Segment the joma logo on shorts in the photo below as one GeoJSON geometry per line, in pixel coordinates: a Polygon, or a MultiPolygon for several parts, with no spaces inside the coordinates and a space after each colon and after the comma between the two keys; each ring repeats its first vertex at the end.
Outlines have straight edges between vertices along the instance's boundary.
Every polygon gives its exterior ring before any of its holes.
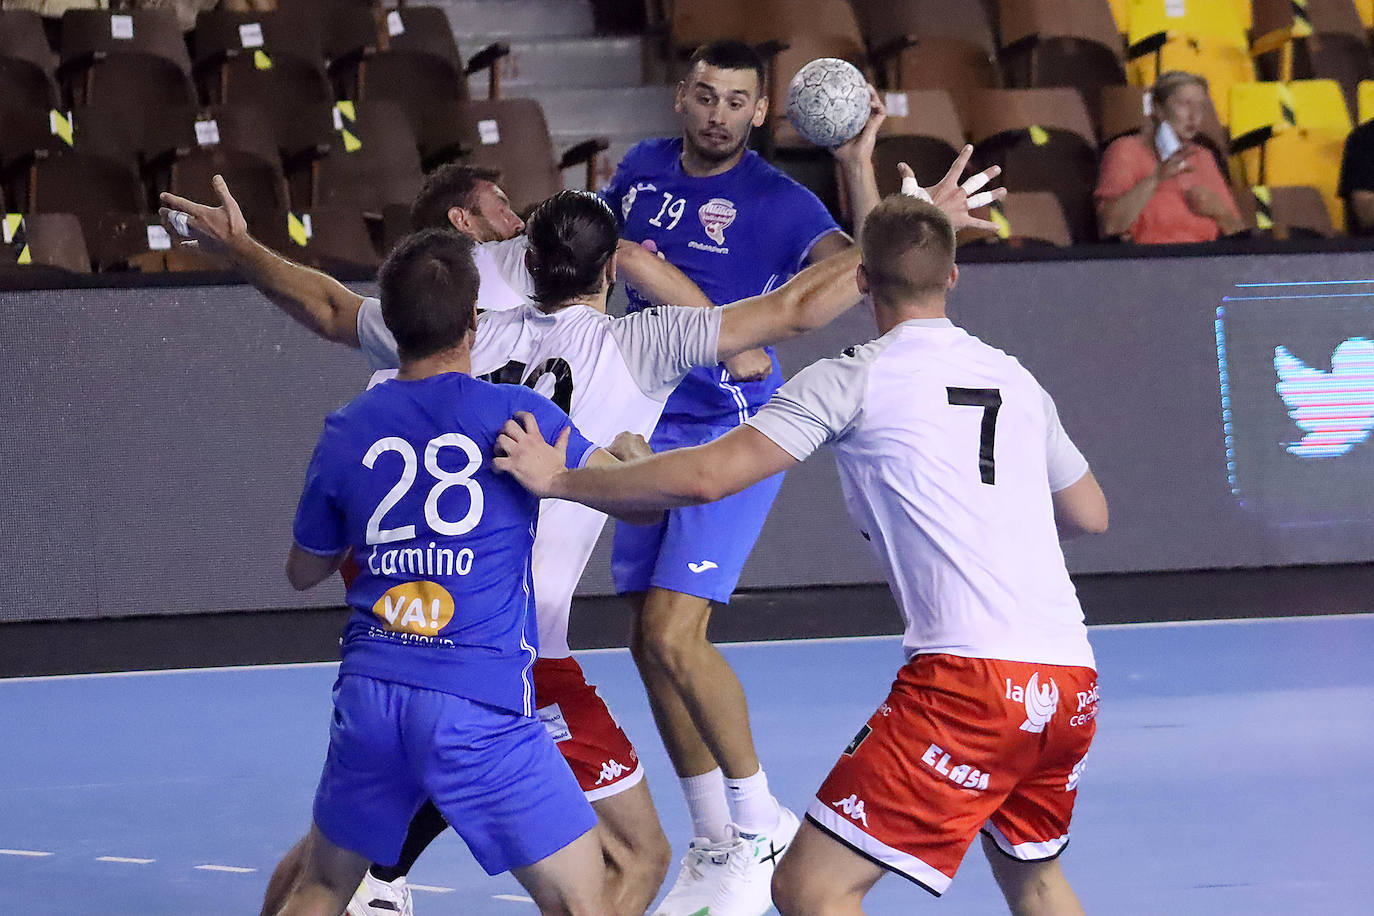
{"type": "Polygon", "coordinates": [[[951,756],[938,746],[932,743],[921,758],[923,762],[954,783],[968,789],[985,790],[989,787],[989,774],[966,764],[962,764],[951,767],[951,756]]]}

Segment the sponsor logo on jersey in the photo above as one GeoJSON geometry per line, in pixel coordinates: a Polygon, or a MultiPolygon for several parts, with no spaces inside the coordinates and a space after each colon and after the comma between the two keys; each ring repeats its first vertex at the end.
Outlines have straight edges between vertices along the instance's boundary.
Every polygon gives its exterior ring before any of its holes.
{"type": "Polygon", "coordinates": [[[1099,692],[1098,685],[1094,682],[1088,690],[1076,692],[1077,706],[1076,715],[1071,718],[1069,724],[1074,727],[1084,725],[1094,720],[1098,714],[1099,692]]]}
{"type": "Polygon", "coordinates": [[[864,827],[868,827],[864,802],[852,794],[846,798],[832,803],[834,807],[839,808],[845,815],[858,822],[862,823],[864,827]]]}
{"type": "Polygon", "coordinates": [[[600,775],[595,785],[613,782],[631,770],[632,768],[619,763],[612,758],[601,765],[600,775]]]}
{"type": "Polygon", "coordinates": [[[699,574],[710,570],[719,568],[715,561],[705,560],[700,562],[688,562],[688,568],[694,573],[699,574]]]}
{"type": "Polygon", "coordinates": [[[424,580],[404,583],[393,587],[384,593],[373,606],[372,611],[380,620],[384,630],[396,633],[405,633],[421,636],[435,636],[453,619],[456,605],[451,594],[442,586],[436,583],[424,580]]]}
{"type": "Polygon", "coordinates": [[[722,198],[712,198],[699,208],[698,215],[708,238],[718,245],[725,245],[724,231],[734,222],[738,211],[732,201],[722,198]]]}
{"type": "Polygon", "coordinates": [[[921,758],[923,762],[955,784],[968,789],[987,790],[991,775],[968,764],[951,765],[952,760],[951,755],[932,742],[921,758]]]}
{"type": "Polygon", "coordinates": [[[1006,699],[1024,704],[1026,719],[1020,727],[1021,730],[1033,733],[1041,733],[1055,714],[1059,701],[1059,689],[1052,678],[1047,685],[1040,685],[1038,672],[1034,672],[1025,687],[1014,685],[1010,678],[1006,679],[1006,699]]]}
{"type": "Polygon", "coordinates": [[[1065,787],[1065,791],[1074,791],[1086,767],[1086,756],[1075,764],[1069,776],[1065,787]]]}

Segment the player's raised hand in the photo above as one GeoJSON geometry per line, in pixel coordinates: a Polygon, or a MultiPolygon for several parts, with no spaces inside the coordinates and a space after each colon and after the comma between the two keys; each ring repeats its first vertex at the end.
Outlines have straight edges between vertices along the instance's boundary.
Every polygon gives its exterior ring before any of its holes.
{"type": "Polygon", "coordinates": [[[618,434],[606,451],[617,459],[623,462],[651,456],[654,451],[641,434],[624,431],[618,434]]]}
{"type": "Polygon", "coordinates": [[[870,111],[868,119],[858,134],[833,150],[833,154],[843,162],[863,163],[871,160],[874,150],[879,129],[886,117],[886,109],[880,93],[870,83],[868,87],[870,96],[870,111]]]}
{"type": "Polygon", "coordinates": [[[732,380],[737,382],[748,381],[757,381],[768,377],[772,372],[772,359],[764,349],[751,349],[736,354],[723,363],[732,380]]]}
{"type": "Polygon", "coordinates": [[[238,204],[231,194],[223,177],[216,174],[211,181],[221,205],[214,207],[189,200],[167,192],[161,192],[159,214],[161,221],[171,236],[178,244],[190,247],[198,247],[208,255],[229,260],[235,248],[249,238],[246,223],[238,204]]]}
{"type": "MultiPolygon", "coordinates": [[[[1001,174],[1001,166],[993,166],[960,182],[973,152],[972,145],[965,145],[941,181],[927,190],[933,203],[948,216],[955,230],[974,228],[996,231],[997,225],[991,221],[975,217],[971,212],[1005,198],[1007,191],[1001,187],[984,191],[989,183],[1001,174]]],[[[907,182],[915,183],[915,176],[904,162],[899,167],[905,189],[907,182]]]]}
{"type": "Polygon", "coordinates": [[[531,413],[521,411],[505,424],[496,443],[496,456],[492,464],[495,470],[511,474],[514,478],[533,494],[542,498],[550,495],[554,479],[565,470],[567,445],[572,427],[565,427],[553,446],[546,442],[535,418],[531,413]]]}

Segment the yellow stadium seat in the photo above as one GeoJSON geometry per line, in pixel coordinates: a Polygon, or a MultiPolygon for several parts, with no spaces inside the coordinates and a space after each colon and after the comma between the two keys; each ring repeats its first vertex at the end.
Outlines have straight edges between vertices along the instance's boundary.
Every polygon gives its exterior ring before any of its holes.
{"type": "Polygon", "coordinates": [[[1231,106],[1233,147],[1243,179],[1248,184],[1309,185],[1318,189],[1335,226],[1343,223],[1343,210],[1337,191],[1344,141],[1352,126],[1339,85],[1331,80],[1306,80],[1285,84],[1269,82],[1234,85],[1231,90],[1231,106]]]}
{"type": "Polygon", "coordinates": [[[1361,81],[1358,87],[1358,115],[1359,123],[1362,124],[1374,119],[1374,80],[1361,81]]]}
{"type": "Polygon", "coordinates": [[[1124,35],[1128,32],[1129,16],[1129,0],[1109,0],[1109,4],[1119,32],[1124,35]]]}
{"type": "Polygon", "coordinates": [[[1361,20],[1367,29],[1374,30],[1374,0],[1354,0],[1355,6],[1361,20]]]}
{"type": "Polygon", "coordinates": [[[1228,124],[1230,89],[1234,84],[1255,81],[1254,65],[1249,52],[1246,33],[1249,5],[1245,3],[1246,14],[1242,16],[1237,5],[1230,0],[1130,0],[1127,40],[1128,78],[1133,85],[1149,87],[1161,72],[1183,70],[1204,77],[1208,82],[1214,105],[1223,124],[1228,124]]]}

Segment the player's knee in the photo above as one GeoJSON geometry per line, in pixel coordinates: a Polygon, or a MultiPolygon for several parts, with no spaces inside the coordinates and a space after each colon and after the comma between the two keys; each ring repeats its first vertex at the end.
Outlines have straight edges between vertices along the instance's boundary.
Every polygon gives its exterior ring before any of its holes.
{"type": "Polygon", "coordinates": [[[784,855],[772,877],[771,892],[774,904],[781,916],[807,916],[821,911],[816,908],[819,902],[815,896],[818,891],[807,887],[807,878],[796,865],[796,857],[784,855]]]}

